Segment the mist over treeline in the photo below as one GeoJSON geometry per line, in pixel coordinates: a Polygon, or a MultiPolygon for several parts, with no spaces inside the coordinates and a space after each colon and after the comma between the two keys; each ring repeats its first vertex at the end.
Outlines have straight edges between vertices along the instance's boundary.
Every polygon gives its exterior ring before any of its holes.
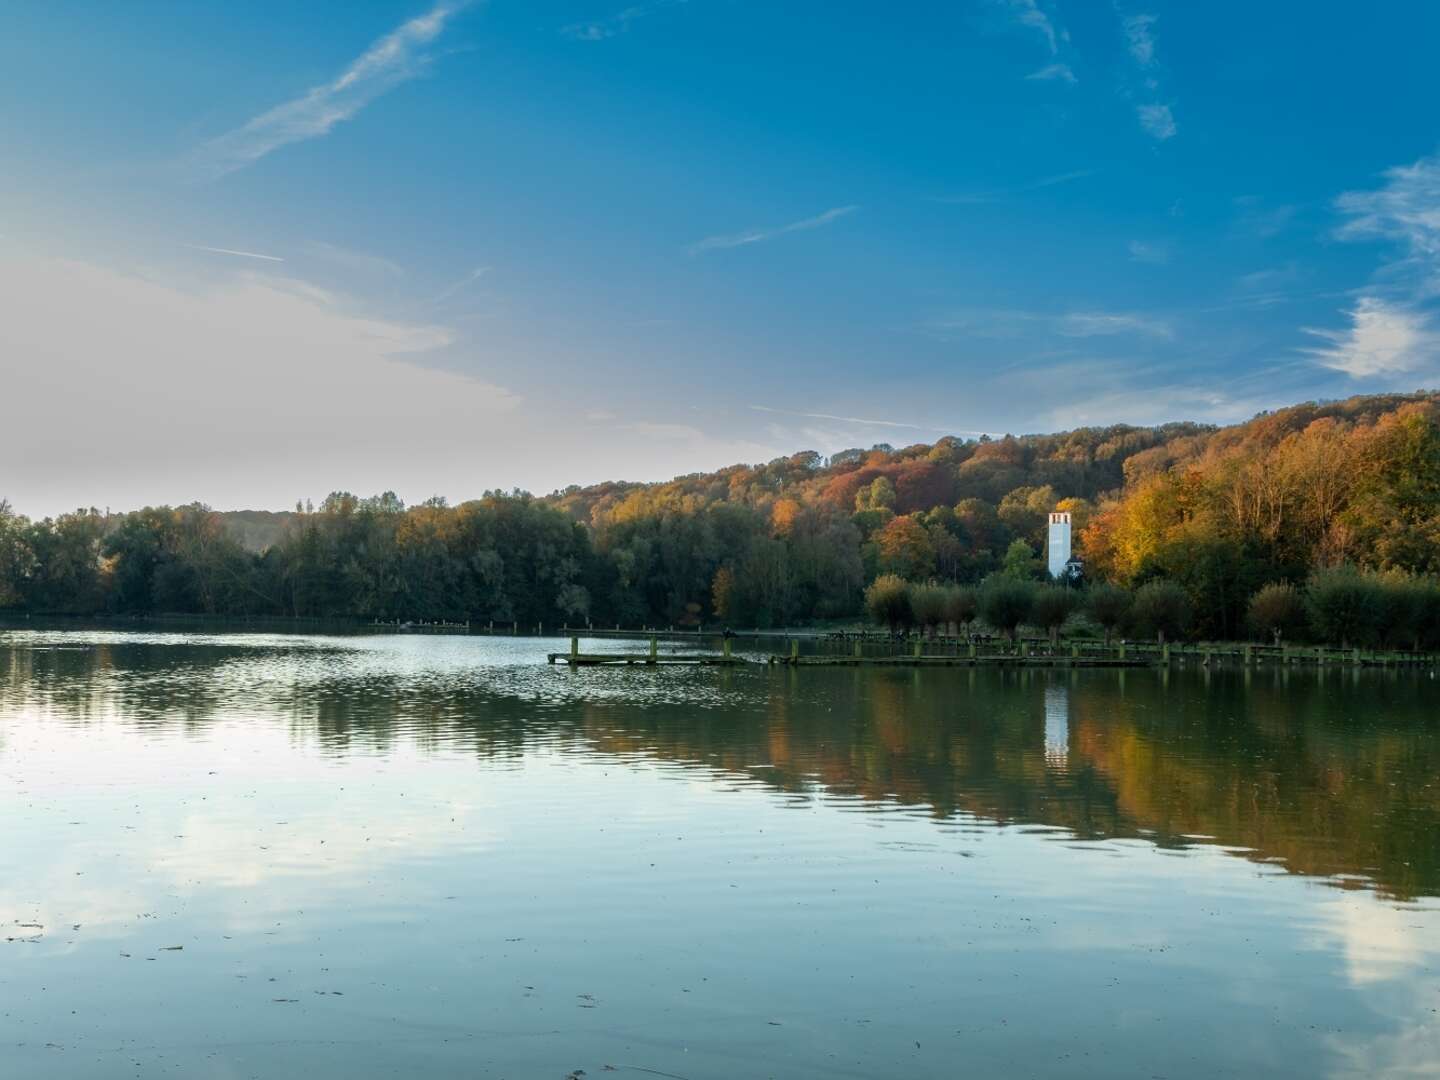
{"type": "Polygon", "coordinates": [[[1297,405],[1225,428],[1183,422],[1155,427],[1116,425],[1049,434],[848,450],[825,459],[813,452],[650,484],[609,483],[541,496],[493,491],[454,507],[438,499],[407,507],[391,493],[365,498],[342,492],[289,512],[217,512],[199,504],[106,515],[91,509],[34,522],[0,503],[0,609],[35,614],[202,614],[572,624],[776,626],[861,615],[865,589],[883,574],[908,580],[977,583],[995,574],[1040,578],[1048,512],[1069,510],[1086,579],[1137,588],[1158,579],[1183,587],[1193,608],[1192,633],[1209,638],[1239,636],[1250,599],[1268,583],[1302,583],[1328,566],[1427,575],[1440,571],[1440,393],[1416,393],[1297,405]]]}

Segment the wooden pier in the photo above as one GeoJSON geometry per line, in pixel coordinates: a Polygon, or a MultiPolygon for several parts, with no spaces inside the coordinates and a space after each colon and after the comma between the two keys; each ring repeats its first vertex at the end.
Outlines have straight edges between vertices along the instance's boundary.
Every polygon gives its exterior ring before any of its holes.
{"type": "Polygon", "coordinates": [[[739,666],[748,662],[743,658],[733,656],[729,638],[723,640],[723,651],[719,654],[660,654],[658,648],[658,638],[652,636],[648,653],[580,653],[578,637],[571,637],[571,650],[567,653],[551,653],[546,655],[550,664],[564,663],[572,667],[591,666],[739,666]]]}
{"type": "Polygon", "coordinates": [[[1151,666],[1151,662],[1138,658],[1116,658],[1033,655],[989,655],[981,656],[922,654],[879,656],[809,655],[771,655],[768,663],[790,666],[876,666],[903,667],[1002,667],[1025,668],[1138,668],[1151,666]]]}

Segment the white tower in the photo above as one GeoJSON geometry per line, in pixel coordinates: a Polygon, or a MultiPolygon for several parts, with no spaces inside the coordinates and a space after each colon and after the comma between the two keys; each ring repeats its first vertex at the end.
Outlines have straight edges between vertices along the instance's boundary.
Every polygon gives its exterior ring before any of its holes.
{"type": "Polygon", "coordinates": [[[1051,577],[1057,579],[1063,576],[1071,556],[1071,516],[1069,512],[1052,512],[1049,517],[1047,552],[1047,568],[1051,577]]]}

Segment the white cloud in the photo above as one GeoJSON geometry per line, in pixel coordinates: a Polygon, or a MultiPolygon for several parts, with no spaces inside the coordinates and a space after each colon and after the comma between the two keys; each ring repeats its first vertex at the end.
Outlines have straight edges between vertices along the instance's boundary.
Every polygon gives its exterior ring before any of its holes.
{"type": "Polygon", "coordinates": [[[1150,28],[1157,22],[1158,17],[1152,14],[1140,14],[1124,19],[1123,26],[1130,54],[1137,64],[1143,67],[1152,67],[1155,63],[1155,40],[1150,28]]]}
{"type": "MultiPolygon", "coordinates": [[[[1145,96],[1158,96],[1161,88],[1154,30],[1158,17],[1152,14],[1138,14],[1122,19],[1121,24],[1128,53],[1136,69],[1136,75],[1127,81],[1136,83],[1145,96]]],[[[1151,102],[1138,105],[1135,110],[1142,130],[1155,139],[1163,141],[1176,136],[1178,129],[1171,107],[1165,104],[1151,102]]]]}
{"type": "Polygon", "coordinates": [[[1430,329],[1428,319],[1421,313],[1393,305],[1373,295],[1361,298],[1350,312],[1351,326],[1343,331],[1306,328],[1306,332],[1330,342],[1326,347],[1302,349],[1326,368],[1344,372],[1354,378],[1399,375],[1417,370],[1435,359],[1440,348],[1440,337],[1430,329]]]}
{"type": "Polygon", "coordinates": [[[277,262],[286,261],[281,257],[239,250],[190,244],[186,244],[182,246],[195,250],[259,260],[277,262]]]}
{"type": "Polygon", "coordinates": [[[1159,104],[1146,104],[1137,107],[1137,114],[1142,129],[1153,138],[1163,141],[1176,136],[1178,129],[1169,105],[1159,104]]]}
{"type": "Polygon", "coordinates": [[[940,340],[953,341],[975,338],[998,339],[1016,339],[1051,334],[1066,338],[1084,338],[1125,335],[1135,335],[1168,340],[1174,336],[1173,328],[1164,319],[1128,312],[1084,311],[1056,314],[1014,309],[964,309],[950,312],[921,326],[922,331],[940,340]]]}
{"type": "Polygon", "coordinates": [[[375,276],[399,276],[404,274],[404,269],[397,263],[384,257],[354,250],[324,242],[316,241],[308,244],[306,249],[308,253],[318,258],[353,271],[375,276]]]}
{"type": "Polygon", "coordinates": [[[1060,63],[1052,63],[1026,76],[1027,80],[1050,81],[1061,81],[1071,84],[1075,84],[1077,79],[1073,71],[1068,64],[1060,63]]]}
{"type": "Polygon", "coordinates": [[[1086,337],[1125,334],[1137,334],[1170,339],[1174,335],[1171,327],[1162,320],[1126,313],[1094,312],[1075,312],[1063,316],[1057,321],[1056,328],[1061,335],[1072,337],[1086,337]]]}
{"type": "Polygon", "coordinates": [[[1081,169],[1043,177],[1037,180],[1011,188],[967,193],[937,197],[934,201],[949,204],[974,204],[992,202],[1014,195],[1027,193],[1067,183],[1094,175],[1098,171],[1093,169],[1081,169]]]}
{"type": "Polygon", "coordinates": [[[775,408],[756,404],[748,406],[753,411],[806,418],[874,426],[879,426],[922,431],[936,431],[945,429],[912,423],[887,420],[866,419],[849,416],[775,408]]]}
{"type": "Polygon", "coordinates": [[[1385,238],[1401,243],[1406,249],[1406,262],[1390,266],[1392,274],[1411,273],[1417,293],[1425,296],[1440,295],[1440,155],[1433,155],[1408,166],[1395,167],[1385,173],[1385,184],[1374,191],[1344,193],[1337,201],[1337,208],[1351,219],[1338,231],[1341,237],[1347,239],[1385,238]]]}
{"type": "Polygon", "coordinates": [[[1135,240],[1128,243],[1128,251],[1131,260],[1136,262],[1155,265],[1161,265],[1168,263],[1170,255],[1168,245],[1161,243],[1154,243],[1135,240]]]}
{"type": "Polygon", "coordinates": [[[741,233],[708,237],[692,245],[689,250],[692,255],[714,250],[733,248],[765,241],[781,235],[823,227],[860,209],[857,205],[847,205],[827,210],[820,214],[785,225],[768,229],[752,228],[741,233]]]}
{"type": "Polygon", "coordinates": [[[451,298],[471,284],[490,272],[491,266],[481,266],[473,269],[465,275],[455,281],[429,300],[430,305],[437,305],[451,298]]]}
{"type": "Polygon", "coordinates": [[[1039,33],[1045,40],[1051,54],[1055,54],[1058,50],[1057,32],[1049,15],[1041,9],[1035,0],[1006,0],[1006,4],[1014,19],[1022,25],[1039,33]]]}
{"type": "Polygon", "coordinates": [[[626,33],[635,21],[659,9],[684,4],[688,0],[656,0],[652,3],[630,6],[608,17],[572,23],[562,27],[561,34],[574,40],[593,42],[605,40],[626,33]]]}
{"type": "Polygon", "coordinates": [[[195,155],[194,164],[203,177],[216,178],[251,164],[282,146],[328,134],[338,123],[348,120],[374,99],[425,70],[430,58],[420,50],[440,36],[450,19],[470,0],[450,0],[440,3],[425,14],[410,20],[380,39],[332,81],[313,88],[300,97],[262,113],[241,126],[204,144],[195,155]]]}
{"type": "Polygon", "coordinates": [[[1429,368],[1440,358],[1440,333],[1434,329],[1434,301],[1440,294],[1440,154],[1385,171],[1385,182],[1376,190],[1344,193],[1336,201],[1337,209],[1348,217],[1337,232],[1342,239],[1387,239],[1401,246],[1402,254],[1384,263],[1375,282],[1366,290],[1349,313],[1351,324],[1346,330],[1306,329],[1328,343],[1325,347],[1302,350],[1324,366],[1357,378],[1396,377],[1429,368]]]}

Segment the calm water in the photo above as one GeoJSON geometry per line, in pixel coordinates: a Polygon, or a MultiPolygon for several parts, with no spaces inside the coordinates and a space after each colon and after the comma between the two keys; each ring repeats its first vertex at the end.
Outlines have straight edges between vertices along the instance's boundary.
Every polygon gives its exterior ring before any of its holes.
{"type": "Polygon", "coordinates": [[[318,636],[0,632],[0,1077],[213,1077],[600,1077],[993,1077],[1435,1076],[1440,1064],[1440,680],[1363,673],[999,672],[814,669],[568,671],[542,662],[562,641],[406,636],[318,636]]]}

